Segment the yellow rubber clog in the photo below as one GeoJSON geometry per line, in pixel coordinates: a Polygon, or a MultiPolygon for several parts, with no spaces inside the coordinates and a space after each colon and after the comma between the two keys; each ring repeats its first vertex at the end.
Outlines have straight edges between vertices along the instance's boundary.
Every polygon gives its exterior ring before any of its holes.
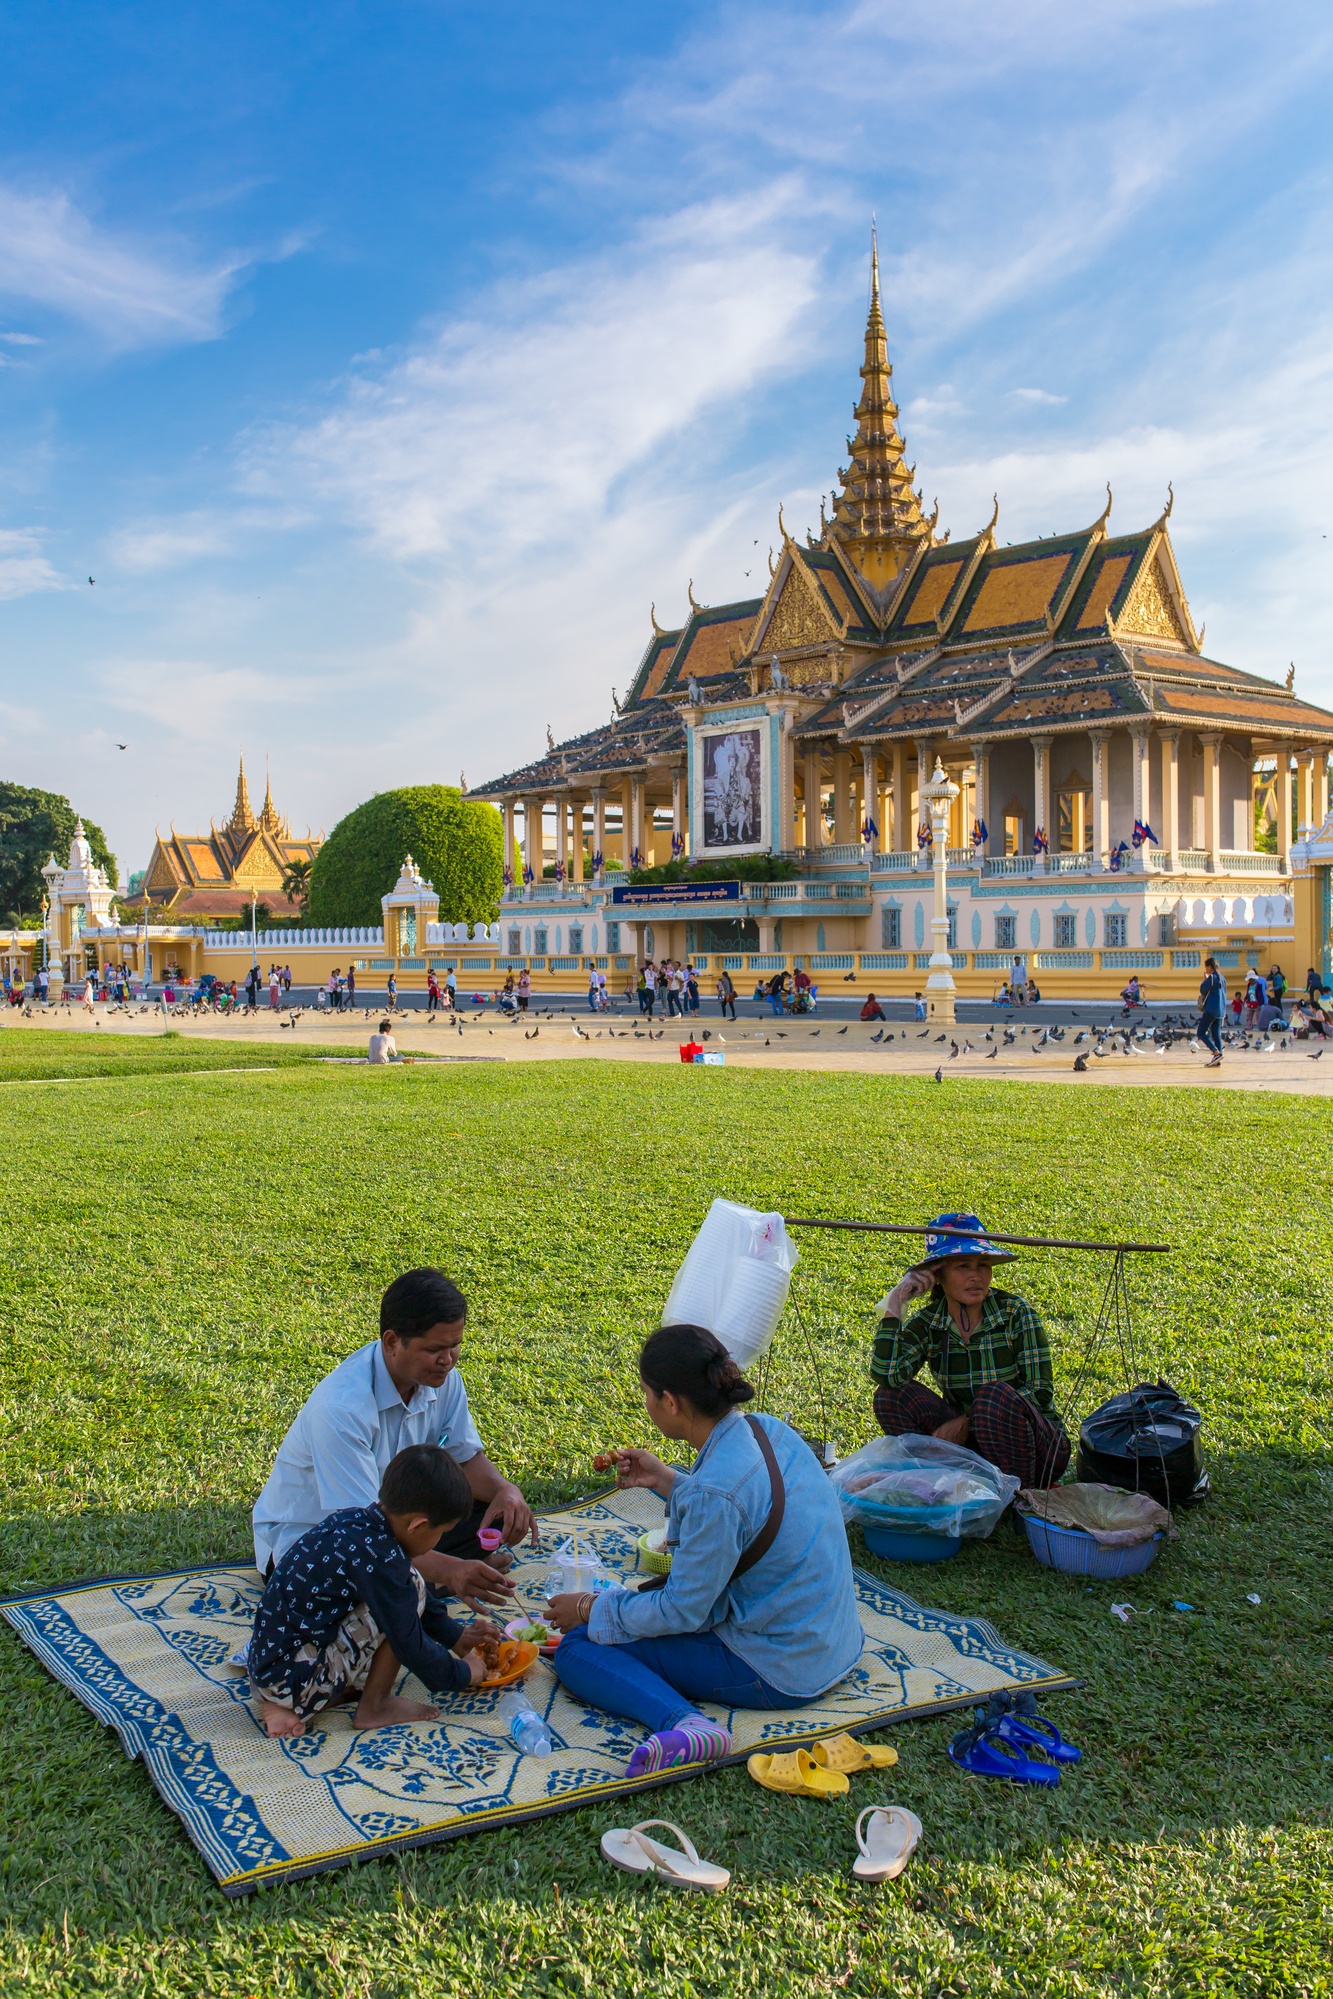
{"type": "Polygon", "coordinates": [[[793,1752],[752,1754],[747,1761],[747,1769],[754,1780],[765,1788],[790,1795],[822,1797],[845,1794],[850,1788],[847,1776],[837,1769],[820,1767],[804,1748],[793,1752]]]}
{"type": "Polygon", "coordinates": [[[816,1742],[809,1751],[816,1764],[825,1770],[852,1774],[871,1769],[890,1768],[898,1762],[897,1752],[893,1747],[862,1743],[845,1732],[816,1742]]]}

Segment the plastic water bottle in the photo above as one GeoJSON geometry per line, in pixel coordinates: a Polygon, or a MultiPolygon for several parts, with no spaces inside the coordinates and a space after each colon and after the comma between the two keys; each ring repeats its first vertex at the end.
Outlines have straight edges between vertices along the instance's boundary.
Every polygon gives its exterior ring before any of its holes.
{"type": "Polygon", "coordinates": [[[546,1756],[552,1753],[553,1743],[545,1722],[520,1691],[512,1690],[502,1696],[498,1709],[505,1722],[511,1739],[522,1755],[546,1756]]]}

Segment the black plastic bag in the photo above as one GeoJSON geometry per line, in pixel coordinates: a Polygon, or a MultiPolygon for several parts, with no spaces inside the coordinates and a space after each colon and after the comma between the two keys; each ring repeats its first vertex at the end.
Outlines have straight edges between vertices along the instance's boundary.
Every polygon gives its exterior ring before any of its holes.
{"type": "Polygon", "coordinates": [[[1081,1424],[1077,1468],[1079,1481],[1099,1482],[1125,1489],[1145,1492],[1163,1505],[1178,1507],[1207,1496],[1209,1485],[1203,1458],[1201,1414],[1168,1383],[1160,1380],[1155,1384],[1141,1383],[1105,1403],[1081,1424]]]}

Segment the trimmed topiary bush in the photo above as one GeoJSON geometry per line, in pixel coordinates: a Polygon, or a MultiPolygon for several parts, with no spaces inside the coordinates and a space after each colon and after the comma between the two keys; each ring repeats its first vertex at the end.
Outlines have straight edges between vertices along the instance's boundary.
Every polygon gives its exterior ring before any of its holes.
{"type": "Polygon", "coordinates": [[[491,805],[469,799],[455,787],[429,785],[403,788],[378,794],[345,816],[335,827],[317,854],[311,876],[308,921],[319,926],[372,925],[382,921],[381,898],[393,888],[408,852],[439,893],[441,921],[491,922],[497,914],[502,885],[502,826],[499,812],[491,805]]]}

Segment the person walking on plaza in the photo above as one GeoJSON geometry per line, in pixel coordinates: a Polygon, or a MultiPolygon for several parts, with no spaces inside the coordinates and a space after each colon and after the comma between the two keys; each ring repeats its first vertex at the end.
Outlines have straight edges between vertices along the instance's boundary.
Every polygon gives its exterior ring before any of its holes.
{"type": "Polygon", "coordinates": [[[346,1002],[349,1011],[355,1011],[356,1000],[355,971],[354,966],[349,968],[346,978],[346,1002]]]}
{"type": "Polygon", "coordinates": [[[276,966],[270,968],[269,979],[269,1001],[271,1010],[278,1011],[280,1003],[280,977],[276,966]]]}
{"type": "Polygon", "coordinates": [[[724,967],[719,974],[716,985],[716,992],[722,1018],[729,1018],[734,1022],[736,1018],[736,990],[730,974],[724,967]]]}
{"type": "Polygon", "coordinates": [[[1200,987],[1200,1015],[1197,1032],[1198,1039],[1213,1052],[1208,1067],[1221,1066],[1222,1058],[1221,1041],[1221,1024],[1226,1004],[1226,985],[1215,958],[1210,956],[1205,959],[1205,977],[1200,987]]]}
{"type": "Polygon", "coordinates": [[[450,1012],[455,1011],[457,1004],[457,981],[455,969],[451,964],[446,971],[444,986],[447,1007],[450,1012]]]}
{"type": "Polygon", "coordinates": [[[527,1013],[531,991],[531,975],[525,966],[519,974],[516,991],[518,1008],[520,1013],[527,1013]]]}
{"type": "Polygon", "coordinates": [[[595,966],[589,972],[588,998],[588,1010],[595,1015],[600,1009],[600,989],[598,972],[595,966]]]}
{"type": "Polygon", "coordinates": [[[438,1009],[440,1002],[440,989],[435,971],[433,969],[428,973],[427,996],[427,1010],[428,1016],[434,1014],[438,1009]]]}
{"type": "Polygon", "coordinates": [[[687,964],[685,972],[684,1003],[691,1017],[697,1017],[700,1010],[700,999],[697,970],[692,962],[687,964]]]}
{"type": "Polygon", "coordinates": [[[387,979],[387,1002],[388,1008],[391,1013],[397,1009],[397,981],[395,972],[390,972],[387,979]]]}

